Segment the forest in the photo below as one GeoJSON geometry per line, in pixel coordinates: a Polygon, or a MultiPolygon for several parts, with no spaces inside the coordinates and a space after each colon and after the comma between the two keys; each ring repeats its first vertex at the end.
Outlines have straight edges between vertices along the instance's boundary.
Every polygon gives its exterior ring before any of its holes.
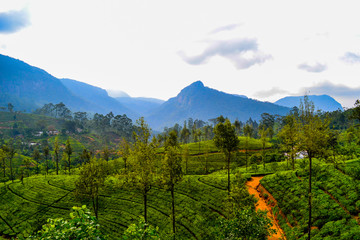
{"type": "Polygon", "coordinates": [[[285,116],[262,113],[260,121],[231,121],[225,116],[205,120],[190,118],[183,122],[164,128],[162,132],[153,132],[143,117],[134,121],[125,115],[73,112],[62,103],[49,103],[31,113],[15,111],[11,103],[0,109],[0,238],[9,239],[295,239],[360,239],[360,103],[358,99],[353,108],[331,112],[316,111],[313,103],[305,95],[299,108],[295,107],[285,116]],[[268,211],[260,209],[261,205],[268,211]]]}

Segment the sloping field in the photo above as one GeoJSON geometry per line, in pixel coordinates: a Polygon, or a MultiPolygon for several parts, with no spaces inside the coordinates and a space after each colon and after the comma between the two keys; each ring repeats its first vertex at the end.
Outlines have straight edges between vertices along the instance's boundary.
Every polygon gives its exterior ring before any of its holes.
{"type": "MultiPolygon", "coordinates": [[[[312,232],[313,239],[360,239],[360,227],[358,219],[360,211],[360,182],[329,165],[314,166],[313,189],[312,232]]],[[[285,216],[278,215],[281,227],[283,228],[288,239],[307,239],[308,203],[308,176],[307,171],[301,170],[296,172],[284,172],[266,176],[261,180],[261,184],[273,195],[277,202],[279,208],[275,207],[274,212],[278,212],[280,207],[285,216]]]]}
{"type": "MultiPolygon", "coordinates": [[[[70,207],[85,204],[91,207],[88,203],[77,200],[73,194],[75,176],[39,176],[24,179],[24,185],[19,182],[9,183],[0,187],[0,232],[9,236],[23,233],[28,234],[30,229],[33,231],[38,229],[50,218],[63,217],[68,218],[70,207]]],[[[195,176],[186,176],[176,189],[175,197],[176,199],[177,229],[182,239],[210,239],[214,220],[223,215],[222,201],[227,195],[225,188],[219,187],[223,183],[216,181],[217,177],[207,176],[195,176]]],[[[143,203],[141,194],[123,189],[115,189],[102,193],[100,201],[99,222],[104,233],[116,239],[132,223],[136,222],[143,213],[143,203]]],[[[148,196],[149,222],[154,225],[159,226],[161,234],[164,238],[171,231],[170,218],[171,201],[170,193],[160,189],[153,188],[148,196]]]]}

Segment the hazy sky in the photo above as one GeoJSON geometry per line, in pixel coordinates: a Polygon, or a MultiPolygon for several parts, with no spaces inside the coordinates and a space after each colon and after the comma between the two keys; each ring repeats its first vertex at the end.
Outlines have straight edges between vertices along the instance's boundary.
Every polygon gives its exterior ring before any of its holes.
{"type": "Polygon", "coordinates": [[[1,0],[0,7],[0,53],[16,58],[43,69],[59,78],[69,78],[84,82],[106,89],[124,91],[134,97],[153,97],[165,100],[176,95],[181,89],[195,81],[200,80],[207,86],[229,93],[240,94],[261,100],[274,101],[286,95],[321,94],[329,94],[346,107],[352,107],[356,99],[360,98],[360,3],[356,1],[285,1],[239,1],[212,1],[130,0],[97,0],[35,0],[31,1],[1,0]]]}

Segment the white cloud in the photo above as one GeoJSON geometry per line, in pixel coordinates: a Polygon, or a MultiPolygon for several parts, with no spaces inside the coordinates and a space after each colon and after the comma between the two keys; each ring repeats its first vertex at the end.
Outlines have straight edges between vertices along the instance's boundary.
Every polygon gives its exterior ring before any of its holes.
{"type": "Polygon", "coordinates": [[[235,65],[237,69],[246,69],[256,64],[262,64],[267,60],[271,58],[271,56],[266,54],[261,53],[258,49],[258,45],[256,39],[236,39],[234,40],[216,41],[211,43],[201,54],[189,57],[184,52],[179,52],[179,54],[183,60],[189,64],[194,65],[198,65],[207,63],[212,57],[216,56],[220,56],[225,58],[231,61],[235,65]],[[248,52],[252,56],[245,56],[248,52]]]}
{"type": "Polygon", "coordinates": [[[312,64],[305,63],[301,63],[303,64],[299,64],[298,67],[299,69],[304,70],[308,72],[319,73],[325,71],[327,68],[328,67],[324,64],[317,63],[310,65],[312,64]]]}
{"type": "Polygon", "coordinates": [[[339,58],[342,60],[347,63],[353,64],[358,63],[360,63],[360,54],[355,53],[351,52],[346,52],[343,57],[339,58]]]}

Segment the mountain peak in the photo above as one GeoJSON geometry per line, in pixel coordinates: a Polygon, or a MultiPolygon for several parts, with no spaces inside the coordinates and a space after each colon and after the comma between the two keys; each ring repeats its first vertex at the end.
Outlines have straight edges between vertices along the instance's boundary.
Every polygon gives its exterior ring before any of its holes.
{"type": "MultiPolygon", "coordinates": [[[[328,112],[339,110],[337,109],[343,110],[343,109],[340,103],[335,100],[335,99],[328,95],[308,95],[310,102],[311,100],[314,104],[316,109],[319,110],[326,111],[330,111],[328,112]]],[[[295,106],[299,107],[300,105],[300,100],[304,98],[304,96],[288,96],[278,100],[274,103],[278,105],[287,107],[291,108],[295,106]]]]}
{"type": "Polygon", "coordinates": [[[202,88],[204,87],[204,85],[200,80],[198,81],[197,81],[193,83],[190,85],[189,86],[189,87],[202,88]]]}

